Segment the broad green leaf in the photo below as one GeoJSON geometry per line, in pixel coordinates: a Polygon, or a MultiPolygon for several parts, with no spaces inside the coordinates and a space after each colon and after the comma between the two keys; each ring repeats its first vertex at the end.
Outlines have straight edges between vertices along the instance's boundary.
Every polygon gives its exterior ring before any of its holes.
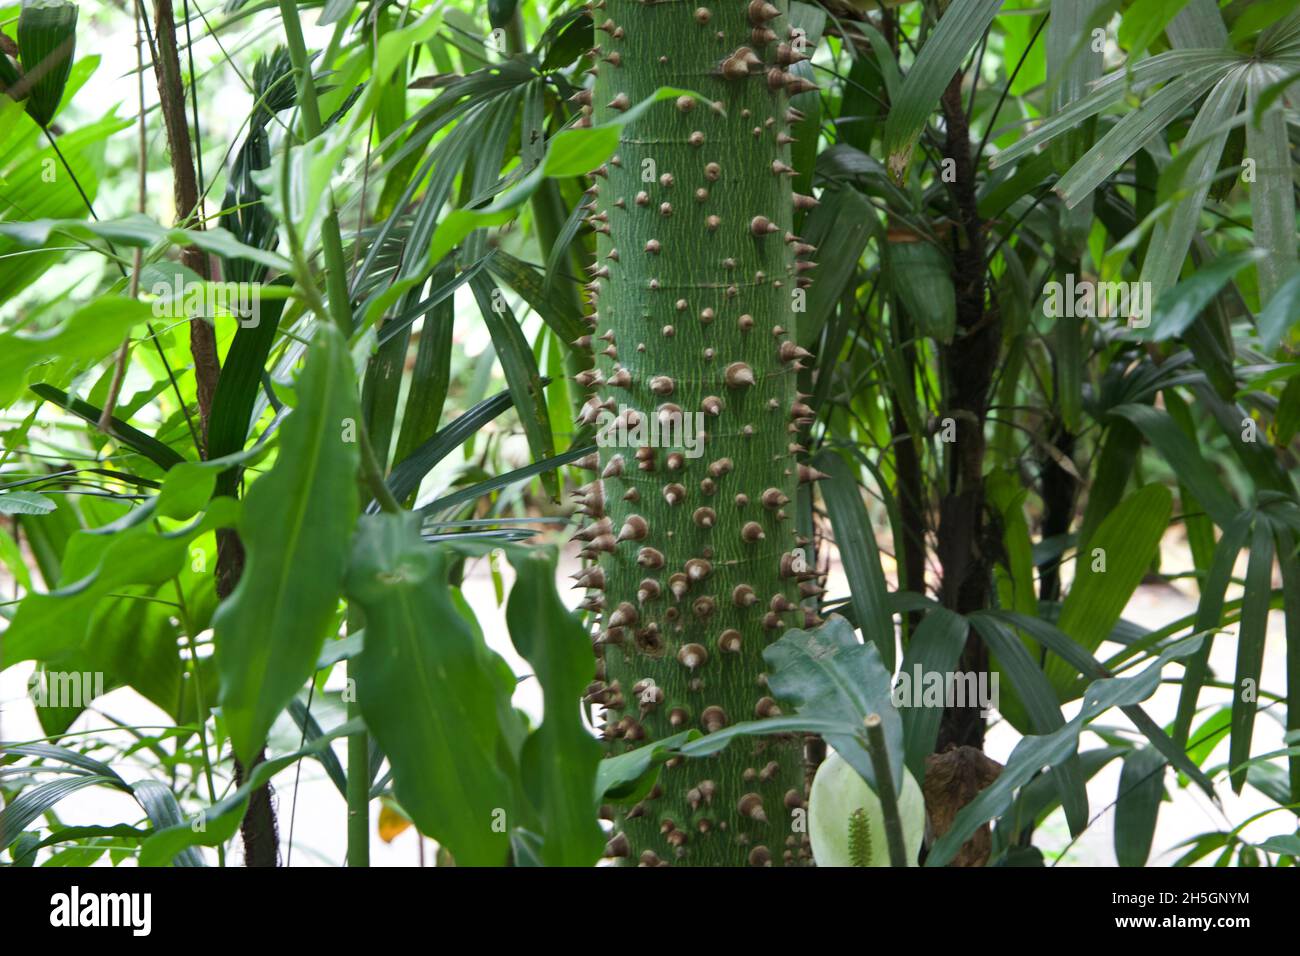
{"type": "Polygon", "coordinates": [[[1218,526],[1225,527],[1238,513],[1238,507],[1198,448],[1183,432],[1167,412],[1150,406],[1134,404],[1125,404],[1112,409],[1111,414],[1121,417],[1139,429],[1145,438],[1155,446],[1178,477],[1193,493],[1218,526]]]}
{"type": "Polygon", "coordinates": [[[383,514],[363,517],[358,526],[346,584],[348,596],[364,610],[366,638],[362,652],[351,662],[362,714],[392,765],[396,797],[418,827],[447,847],[461,866],[503,865],[509,854],[509,828],[530,823],[521,816],[516,772],[501,723],[500,686],[492,677],[490,662],[496,659],[452,605],[447,582],[450,554],[421,540],[417,517],[383,514]]]}
{"type": "Polygon", "coordinates": [[[1140,673],[1131,677],[1099,679],[1091,683],[1084,694],[1082,708],[1076,717],[1051,734],[1024,737],[1017,743],[997,780],[983,790],[959,812],[950,829],[934,843],[925,862],[925,866],[943,866],[950,862],[963,844],[986,822],[1001,814],[1011,805],[1017,791],[1039,775],[1044,767],[1055,767],[1076,756],[1079,734],[1095,717],[1113,707],[1134,705],[1146,700],[1159,685],[1163,668],[1170,661],[1194,651],[1198,641],[1189,641],[1167,651],[1140,673]]]}
{"type": "MultiPolygon", "coordinates": [[[[926,674],[948,674],[956,670],[967,639],[968,627],[966,619],[940,607],[927,614],[909,640],[900,669],[899,680],[908,680],[914,689],[922,683],[926,674]]],[[[921,706],[901,707],[906,765],[918,782],[924,781],[926,759],[933,751],[943,713],[943,707],[921,706]]]]}
{"type": "MultiPolygon", "coordinates": [[[[1259,112],[1267,88],[1280,77],[1289,74],[1294,78],[1295,69],[1261,63],[1248,70],[1246,104],[1250,117],[1246,125],[1246,152],[1254,167],[1254,178],[1250,185],[1253,237],[1255,245],[1266,253],[1258,267],[1261,301],[1267,307],[1286,283],[1298,276],[1296,210],[1292,178],[1294,164],[1292,159],[1285,115],[1279,104],[1259,112]]],[[[1265,342],[1269,343],[1272,336],[1261,316],[1257,321],[1265,342]]],[[[1291,319],[1300,314],[1300,309],[1292,302],[1291,319]]]]}
{"type": "Polygon", "coordinates": [[[119,296],[104,295],[79,308],[56,327],[42,332],[24,334],[16,331],[0,333],[0,406],[7,406],[22,394],[30,372],[58,362],[81,366],[98,361],[117,348],[135,326],[148,320],[152,313],[148,304],[119,296]]]}
{"type": "Polygon", "coordinates": [[[1244,590],[1241,619],[1237,643],[1236,667],[1233,685],[1231,732],[1229,750],[1232,789],[1239,794],[1246,781],[1247,767],[1259,695],[1270,601],[1274,558],[1274,544],[1270,526],[1267,521],[1257,521],[1253,532],[1244,590]]]}
{"type": "Polygon", "coordinates": [[[942,94],[970,51],[988,29],[1002,4],[1002,0],[955,0],[947,8],[920,50],[891,106],[884,133],[884,147],[890,173],[899,183],[905,179],[915,144],[921,135],[942,94]]]}
{"type": "Polygon", "coordinates": [[[20,490],[0,492],[0,514],[7,515],[41,515],[50,513],[56,508],[55,503],[48,497],[37,492],[20,490]]]}
{"type": "Polygon", "coordinates": [[[1154,836],[1154,831],[1164,793],[1163,778],[1166,762],[1163,756],[1152,747],[1134,748],[1125,755],[1119,781],[1115,807],[1114,847],[1118,865],[1124,867],[1141,867],[1146,865],[1154,836]]]}
{"type": "Polygon", "coordinates": [[[887,604],[887,589],[870,519],[862,499],[853,469],[835,452],[825,451],[815,456],[814,465],[830,476],[819,483],[836,537],[837,548],[844,564],[856,620],[866,640],[874,644],[885,667],[892,672],[896,660],[894,623],[887,604]]]}
{"type": "MultiPolygon", "coordinates": [[[[1062,606],[1057,626],[1089,652],[1094,651],[1111,631],[1152,562],[1169,521],[1173,497],[1162,485],[1150,484],[1131,494],[1104,520],[1091,540],[1088,553],[1079,555],[1076,561],[1075,578],[1062,606]]],[[[1076,675],[1075,669],[1060,658],[1051,658],[1045,670],[1063,700],[1076,675]]]]}
{"type": "Polygon", "coordinates": [[[346,563],[346,553],[338,544],[349,537],[358,511],[356,431],[359,413],[352,366],[340,335],[330,324],[318,324],[297,389],[297,405],[280,430],[280,452],[273,467],[249,487],[238,529],[246,552],[246,567],[234,592],[221,604],[214,618],[216,657],[221,680],[220,701],[236,754],[247,764],[252,762],[277,715],[310,676],[329,627],[334,620],[346,563]]]}
{"type": "MultiPolygon", "coordinates": [[[[814,719],[839,728],[822,730],[826,741],[875,789],[875,775],[865,743],[863,722],[870,714],[878,714],[882,720],[895,789],[902,788],[904,763],[903,721],[892,699],[891,672],[883,664],[875,643],[859,643],[851,625],[840,615],[831,615],[824,624],[813,630],[791,630],[764,650],[763,657],[769,667],[767,687],[777,699],[792,704],[798,712],[798,720],[814,719]]],[[[757,727],[768,725],[768,721],[756,721],[757,727]]]]}
{"type": "Polygon", "coordinates": [[[526,787],[541,821],[541,861],[547,866],[587,866],[599,859],[605,841],[590,786],[601,760],[601,747],[582,721],[580,701],[593,673],[590,639],[583,625],[562,603],[556,590],[556,566],[553,554],[534,548],[507,552],[517,576],[505,610],[512,643],[530,665],[543,690],[544,720],[523,745],[521,765],[526,787]]]}

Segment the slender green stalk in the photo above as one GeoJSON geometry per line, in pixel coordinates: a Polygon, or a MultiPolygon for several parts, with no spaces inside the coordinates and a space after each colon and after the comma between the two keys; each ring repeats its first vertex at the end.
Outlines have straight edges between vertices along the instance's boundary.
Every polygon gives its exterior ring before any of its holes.
{"type": "Polygon", "coordinates": [[[881,718],[873,712],[864,719],[867,744],[875,776],[876,791],[881,804],[891,867],[908,867],[907,854],[897,795],[893,779],[881,718]]]}
{"type": "MultiPolygon", "coordinates": [[[[347,739],[347,859],[349,867],[369,867],[369,747],[367,733],[351,734],[347,739]]],[[[359,704],[354,698],[347,703],[347,716],[350,721],[361,716],[359,704]]],[[[350,675],[351,667],[350,661],[347,668],[350,675]]]]}
{"type": "MultiPolygon", "coordinates": [[[[174,577],[172,581],[177,594],[177,605],[185,632],[189,659],[188,664],[195,689],[195,704],[199,739],[205,778],[208,788],[210,805],[217,803],[217,795],[207,739],[206,724],[206,702],[199,671],[197,651],[192,623],[179,579],[174,577]]],[[[223,844],[217,844],[218,866],[225,867],[225,853],[223,844]]]]}

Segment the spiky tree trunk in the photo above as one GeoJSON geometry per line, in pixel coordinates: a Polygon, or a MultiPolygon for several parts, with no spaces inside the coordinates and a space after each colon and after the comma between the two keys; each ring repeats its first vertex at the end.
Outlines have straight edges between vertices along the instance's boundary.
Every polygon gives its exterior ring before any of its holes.
{"type": "MultiPolygon", "coordinates": [[[[600,448],[597,479],[582,490],[593,522],[579,534],[598,563],[581,577],[595,591],[588,603],[601,610],[596,700],[604,704],[605,735],[615,753],[693,727],[706,732],[780,712],[765,688],[763,648],[790,627],[806,625],[800,600],[801,567],[790,507],[798,482],[816,475],[797,463],[791,425],[809,414],[794,391],[800,356],[793,331],[803,285],[799,255],[812,250],[791,233],[795,205],[812,203],[790,190],[790,95],[811,87],[784,69],[804,57],[785,17],[785,3],[704,0],[707,5],[631,0],[602,0],[594,6],[599,64],[590,110],[596,122],[612,119],[666,85],[701,93],[659,103],[622,129],[618,153],[595,175],[590,217],[599,234],[592,291],[596,370],[580,378],[594,389],[585,417],[608,413],[632,428],[627,445],[600,448]],[[707,435],[695,458],[687,442],[646,441],[635,428],[671,424],[680,416],[707,435]]],[[[642,864],[737,865],[797,864],[810,859],[800,821],[804,784],[800,739],[786,735],[742,740],[710,760],[672,761],[647,799],[619,816],[610,852],[642,864]]]]}

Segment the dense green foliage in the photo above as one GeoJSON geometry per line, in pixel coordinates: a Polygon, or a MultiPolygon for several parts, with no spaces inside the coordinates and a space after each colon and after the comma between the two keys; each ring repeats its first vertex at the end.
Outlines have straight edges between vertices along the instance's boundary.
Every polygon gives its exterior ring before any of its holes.
{"type": "Polygon", "coordinates": [[[0,7],[0,525],[2,680],[27,682],[40,734],[0,733],[0,862],[13,866],[134,861],[147,866],[290,862],[292,817],[269,796],[310,759],[335,788],[349,865],[368,863],[374,813],[386,834],[411,823],[459,865],[808,864],[807,788],[828,744],[879,796],[883,822],[842,821],[848,859],[883,864],[903,781],[921,785],[931,822],[924,863],[1022,864],[1065,859],[1099,816],[1114,813],[1116,861],[1294,865],[1300,789],[1300,361],[1300,277],[1296,241],[1300,17],[1287,3],[979,0],[557,4],[372,2],[85,5],[28,0],[0,7]],[[1157,833],[1165,798],[1185,790],[1264,801],[1172,848],[1157,833]],[[914,672],[998,677],[998,702],[895,706],[890,692],[914,672]],[[59,804],[100,786],[135,801],[91,828],[65,825],[59,804]],[[699,412],[706,439],[603,441],[610,421],[693,425],[699,412]],[[127,687],[168,724],[116,721],[98,697],[127,687]],[[490,582],[502,620],[479,619],[468,598],[476,573],[490,582]],[[556,588],[578,549],[578,610],[556,588]],[[979,769],[979,795],[954,785],[953,759],[979,769]],[[93,52],[131,49],[117,77],[93,52]],[[520,708],[519,689],[536,690],[541,719],[520,708]]]}

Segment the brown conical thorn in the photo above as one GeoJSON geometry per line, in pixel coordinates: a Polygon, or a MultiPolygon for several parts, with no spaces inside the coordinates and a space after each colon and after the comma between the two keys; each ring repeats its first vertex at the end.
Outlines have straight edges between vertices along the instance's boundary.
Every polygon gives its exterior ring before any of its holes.
{"type": "Polygon", "coordinates": [[[592,104],[592,89],[582,89],[577,92],[568,98],[570,102],[580,106],[588,106],[592,104]]]}
{"type": "Polygon", "coordinates": [[[729,473],[734,469],[734,461],[730,458],[725,457],[712,462],[708,467],[709,474],[715,478],[720,477],[729,473]]]}
{"type": "Polygon", "coordinates": [[[603,590],[606,584],[604,570],[598,566],[592,566],[576,573],[572,576],[577,582],[576,587],[598,590],[603,590]]]}
{"type": "MultiPolygon", "coordinates": [[[[687,139],[688,144],[697,148],[702,147],[705,141],[705,136],[703,132],[698,130],[691,132],[687,139]]],[[[697,199],[699,198],[698,193],[702,190],[697,190],[697,199]]]]}
{"type": "Polygon", "coordinates": [[[640,190],[634,198],[635,204],[639,206],[647,206],[650,202],[650,198],[647,192],[640,190]]]}
{"type": "Polygon", "coordinates": [[[746,507],[749,503],[750,500],[748,495],[743,493],[739,493],[735,495],[734,500],[737,507],[742,508],[746,507]]]}
{"type": "Polygon", "coordinates": [[[757,382],[752,368],[746,362],[735,362],[728,365],[724,371],[724,381],[729,388],[739,389],[751,386],[757,382]]]}
{"type": "Polygon", "coordinates": [[[672,205],[668,202],[662,202],[659,207],[659,212],[662,217],[671,217],[673,210],[672,205]]]}
{"type": "Polygon", "coordinates": [[[813,279],[806,277],[799,277],[795,283],[796,288],[805,289],[809,288],[812,284],[813,279]]]}
{"type": "Polygon", "coordinates": [[[721,168],[719,163],[715,162],[708,162],[705,167],[705,177],[710,181],[717,181],[721,175],[721,168]]]}
{"type": "Polygon", "coordinates": [[[725,629],[719,636],[718,641],[719,650],[723,653],[732,654],[740,652],[743,640],[741,632],[733,628],[725,629]]]}
{"type": "Polygon", "coordinates": [[[618,356],[617,346],[611,344],[600,351],[600,354],[604,355],[612,360],[617,360],[618,356]]]}
{"type": "Polygon", "coordinates": [[[709,215],[705,221],[706,229],[711,232],[715,231],[721,226],[721,217],[717,215],[709,215]]]}
{"type": "Polygon", "coordinates": [[[747,438],[752,438],[755,433],[755,429],[753,425],[747,422],[741,429],[741,436],[747,438]]]}
{"type": "Polygon", "coordinates": [[[642,447],[638,448],[634,456],[638,463],[639,470],[649,472],[653,471],[655,466],[655,450],[650,447],[642,447]]]}
{"type": "Polygon", "coordinates": [[[763,615],[762,622],[763,627],[767,630],[775,630],[781,627],[781,622],[779,614],[769,611],[763,615]]]}
{"type": "Polygon", "coordinates": [[[648,686],[636,695],[639,705],[639,710],[642,716],[654,711],[663,701],[665,697],[663,689],[657,686],[648,686]]]}
{"type": "Polygon", "coordinates": [[[779,489],[774,487],[770,487],[763,492],[760,499],[764,507],[770,510],[775,510],[786,504],[791,500],[779,489]]]}
{"type": "Polygon", "coordinates": [[[681,407],[673,403],[662,403],[656,410],[656,417],[661,427],[667,428],[682,420],[683,411],[681,407]]]}
{"type": "Polygon", "coordinates": [[[769,28],[765,27],[754,27],[751,31],[751,40],[755,46],[765,46],[777,40],[777,34],[769,28]]]}
{"type": "Polygon", "coordinates": [[[619,476],[623,474],[624,466],[624,460],[622,455],[615,454],[609,461],[601,473],[601,477],[605,479],[619,476]]]}
{"type": "Polygon", "coordinates": [[[604,856],[610,858],[623,858],[629,856],[630,852],[630,848],[628,839],[625,833],[619,832],[607,842],[604,851],[604,856]]]}
{"type": "Polygon", "coordinates": [[[616,30],[616,25],[612,19],[607,18],[604,22],[596,26],[596,29],[608,33],[612,33],[615,28],[616,30]]]}
{"type": "Polygon", "coordinates": [[[798,467],[798,477],[799,483],[810,483],[830,477],[829,475],[811,466],[800,464],[798,467]]]}
{"type": "Polygon", "coordinates": [[[812,353],[805,349],[799,346],[793,340],[787,340],[782,342],[778,349],[778,356],[781,361],[786,363],[799,360],[800,359],[812,357],[812,353]]]}
{"type": "Polygon", "coordinates": [[[758,599],[754,590],[749,584],[739,584],[732,590],[732,601],[735,606],[743,608],[749,607],[755,604],[758,599]]]}
{"type": "Polygon", "coordinates": [[[815,413],[808,405],[797,401],[792,403],[789,415],[794,419],[798,419],[811,418],[815,417],[815,413]]]}
{"type": "Polygon", "coordinates": [[[661,593],[661,589],[659,583],[655,580],[651,578],[645,578],[638,584],[637,597],[639,602],[644,603],[647,601],[657,599],[661,593]]]}
{"type": "Polygon", "coordinates": [[[596,612],[601,612],[604,608],[606,603],[604,598],[598,595],[594,595],[583,599],[585,600],[579,602],[578,607],[584,610],[596,612]]]}
{"type": "MultiPolygon", "coordinates": [[[[592,335],[583,335],[573,341],[571,344],[579,349],[590,350],[593,344],[592,335]]],[[[584,387],[590,387],[589,384],[584,384],[584,387]]]]}
{"type": "Polygon", "coordinates": [[[609,63],[616,68],[621,67],[621,53],[617,51],[612,51],[611,53],[603,57],[603,61],[609,63]]]}
{"type": "Polygon", "coordinates": [[[612,534],[604,534],[598,536],[591,541],[586,549],[584,549],[584,554],[589,553],[593,555],[601,553],[612,553],[615,549],[617,545],[615,538],[612,534]]]}
{"type": "Polygon", "coordinates": [[[806,598],[816,598],[826,593],[826,589],[811,581],[800,582],[798,586],[801,597],[806,598]]]}
{"type": "Polygon", "coordinates": [[[819,205],[818,201],[814,196],[795,193],[792,196],[794,208],[800,210],[806,210],[811,209],[819,205]]]}
{"type": "Polygon", "coordinates": [[[672,727],[679,727],[686,723],[689,719],[689,712],[683,707],[678,706],[672,708],[669,713],[669,722],[672,727]]]}
{"type": "MultiPolygon", "coordinates": [[[[787,77],[785,73],[779,68],[771,68],[766,75],[766,82],[769,89],[774,92],[781,89],[785,84],[787,77]]],[[[761,135],[761,129],[758,127],[754,127],[754,132],[755,136],[761,135]]]]}
{"type": "MultiPolygon", "coordinates": [[[[760,717],[773,716],[780,713],[779,709],[771,698],[763,698],[755,705],[755,711],[760,717]],[[775,707],[775,714],[770,711],[775,707]]],[[[777,777],[781,769],[780,764],[775,761],[769,761],[759,772],[759,780],[765,784],[777,777]]]]}
{"type": "Polygon", "coordinates": [[[686,798],[693,811],[698,810],[704,800],[697,787],[692,787],[686,793],[686,798]]]}
{"type": "Polygon", "coordinates": [[[743,816],[761,822],[766,822],[767,818],[761,796],[753,792],[743,794],[737,804],[737,811],[743,816]]]}
{"type": "Polygon", "coordinates": [[[661,187],[666,188],[670,188],[675,184],[675,179],[672,173],[666,172],[660,175],[659,180],[661,187]]]}
{"type": "Polygon", "coordinates": [[[748,864],[753,867],[770,867],[772,864],[772,854],[766,846],[760,845],[754,847],[750,852],[748,856],[748,864]]]}
{"type": "Polygon", "coordinates": [[[707,306],[706,308],[702,309],[699,315],[700,322],[704,324],[709,324],[713,322],[716,316],[715,310],[707,306]]]}
{"type": "Polygon", "coordinates": [[[764,24],[780,16],[780,10],[767,0],[751,0],[747,8],[747,16],[751,24],[764,24]]]}
{"type": "Polygon", "coordinates": [[[748,332],[754,327],[754,319],[752,315],[747,314],[743,314],[737,319],[738,327],[744,332],[748,332]]]}
{"type": "Polygon", "coordinates": [[[794,270],[796,274],[810,271],[816,268],[818,264],[815,262],[807,260],[797,260],[794,265],[794,270]]]}
{"type": "Polygon", "coordinates": [[[685,573],[678,572],[671,575],[668,580],[668,586],[673,595],[676,600],[680,600],[689,590],[690,580],[685,573]]]}
{"type": "Polygon", "coordinates": [[[823,623],[823,619],[819,616],[811,609],[804,609],[804,626],[806,629],[815,627],[823,623]]]}
{"type": "Polygon", "coordinates": [[[693,15],[697,24],[704,25],[710,21],[712,14],[708,8],[700,6],[695,10],[693,15]]]}
{"type": "Polygon", "coordinates": [[[598,470],[600,466],[598,453],[594,452],[579,459],[573,463],[575,467],[587,470],[594,471],[598,470]]]}
{"type": "Polygon", "coordinates": [[[684,499],[686,491],[683,485],[676,483],[671,483],[664,486],[662,493],[669,505],[674,505],[679,504],[684,499]]]}
{"type": "Polygon", "coordinates": [[[796,49],[790,44],[782,43],[778,45],[776,53],[777,62],[784,66],[788,66],[808,60],[808,56],[796,49]]]}
{"type": "Polygon", "coordinates": [[[701,712],[700,722],[706,733],[712,733],[727,726],[728,720],[726,713],[721,706],[710,705],[701,712]]]}
{"type": "Polygon", "coordinates": [[[742,79],[748,76],[752,67],[762,65],[762,61],[749,46],[742,46],[736,50],[722,62],[720,69],[723,76],[728,79],[742,79]]]}
{"type": "Polygon", "coordinates": [[[672,452],[667,456],[666,465],[669,470],[674,471],[681,470],[685,465],[685,456],[679,452],[672,452]]]}
{"type": "Polygon", "coordinates": [[[694,522],[699,528],[709,529],[713,527],[716,522],[717,518],[716,512],[711,508],[705,507],[700,507],[695,510],[692,516],[694,522]]]}
{"type": "Polygon", "coordinates": [[[578,384],[585,388],[591,388],[602,384],[603,378],[599,370],[594,369],[590,370],[585,370],[574,375],[573,378],[578,384]]]}
{"type": "Polygon", "coordinates": [[[803,242],[797,242],[793,244],[794,250],[796,256],[804,256],[816,253],[817,247],[803,242]]]}
{"type": "Polygon", "coordinates": [[[774,175],[788,175],[792,176],[796,174],[794,169],[780,160],[773,160],[771,164],[771,170],[774,175]]]}
{"type": "Polygon", "coordinates": [[[609,616],[607,623],[609,627],[622,627],[636,624],[639,619],[639,615],[634,605],[629,602],[621,602],[609,616]]]}
{"type": "Polygon", "coordinates": [[[748,543],[755,543],[764,539],[765,534],[761,526],[757,522],[751,521],[745,523],[741,530],[740,535],[743,540],[748,543]]]}
{"type": "Polygon", "coordinates": [[[616,540],[620,542],[627,540],[643,540],[647,535],[649,530],[647,521],[640,515],[633,514],[628,516],[619,533],[616,540]]]}
{"type": "Polygon", "coordinates": [[[695,643],[689,643],[684,645],[678,650],[677,657],[678,662],[690,670],[693,670],[705,664],[708,659],[708,652],[702,645],[695,643]]]}
{"type": "Polygon", "coordinates": [[[623,368],[618,368],[611,376],[608,380],[608,384],[613,387],[627,388],[631,383],[631,376],[627,369],[623,368]]]}
{"type": "Polygon", "coordinates": [[[716,608],[716,602],[714,598],[708,595],[697,598],[692,604],[692,610],[694,615],[698,618],[704,619],[712,615],[716,608]]]}
{"type": "Polygon", "coordinates": [[[685,564],[685,570],[688,577],[691,581],[698,581],[706,579],[712,572],[712,563],[706,559],[700,558],[691,558],[685,564]]]}
{"type": "Polygon", "coordinates": [[[618,251],[616,248],[612,248],[605,256],[606,259],[617,262],[621,259],[618,251]]]}
{"type": "Polygon", "coordinates": [[[784,595],[779,593],[772,596],[769,603],[770,610],[779,613],[795,609],[799,607],[784,595]]]}
{"type": "Polygon", "coordinates": [[[577,541],[590,541],[603,534],[607,534],[612,532],[612,523],[610,519],[606,517],[587,526],[574,533],[570,540],[577,541]]]}
{"type": "Polygon", "coordinates": [[[646,253],[653,254],[658,254],[661,250],[661,244],[659,240],[655,239],[651,239],[646,242],[644,249],[646,253]]]}
{"type": "Polygon", "coordinates": [[[789,107],[786,111],[785,118],[787,123],[796,124],[803,121],[806,117],[802,111],[793,107],[789,107]]]}
{"type": "Polygon", "coordinates": [[[652,377],[649,383],[650,390],[655,394],[661,396],[666,396],[672,394],[674,390],[674,382],[672,378],[664,375],[652,377]]]}
{"type": "Polygon", "coordinates": [[[651,547],[643,547],[638,552],[637,557],[637,561],[640,566],[650,569],[657,569],[663,567],[665,561],[663,553],[651,547]]]}
{"type": "Polygon", "coordinates": [[[787,552],[782,554],[780,561],[780,576],[783,578],[790,578],[796,576],[796,553],[787,552]]]}
{"type": "Polygon", "coordinates": [[[779,231],[779,227],[773,222],[765,216],[757,215],[752,218],[750,224],[750,232],[756,237],[761,237],[779,231]]]}
{"type": "Polygon", "coordinates": [[[580,424],[592,424],[598,419],[602,411],[601,405],[598,400],[593,398],[586,401],[582,406],[576,420],[580,424]]]}
{"type": "Polygon", "coordinates": [[[790,75],[786,82],[786,88],[789,95],[793,96],[818,90],[817,84],[801,76],[794,75],[790,75]]]}

